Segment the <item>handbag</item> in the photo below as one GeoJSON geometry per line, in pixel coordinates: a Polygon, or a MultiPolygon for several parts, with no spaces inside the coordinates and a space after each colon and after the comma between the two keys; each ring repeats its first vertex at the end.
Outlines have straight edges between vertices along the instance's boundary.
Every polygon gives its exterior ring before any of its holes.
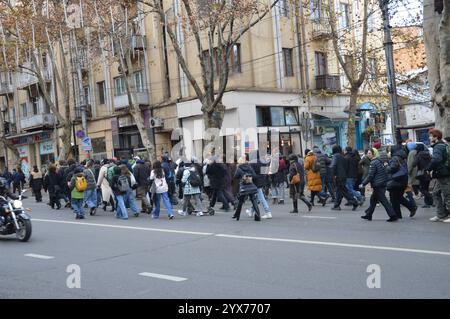
{"type": "Polygon", "coordinates": [[[301,178],[296,165],[294,164],[296,170],[296,174],[292,177],[290,183],[294,185],[300,184],[301,182],[301,178]]]}

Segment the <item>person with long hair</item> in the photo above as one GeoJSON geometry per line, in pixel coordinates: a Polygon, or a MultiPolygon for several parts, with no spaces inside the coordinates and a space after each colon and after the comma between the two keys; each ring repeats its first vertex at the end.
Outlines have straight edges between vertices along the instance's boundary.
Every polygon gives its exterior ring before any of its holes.
{"type": "Polygon", "coordinates": [[[116,196],[117,202],[117,217],[124,220],[128,219],[128,213],[126,208],[125,203],[128,203],[130,208],[133,212],[135,217],[139,217],[139,209],[137,206],[133,190],[137,188],[137,184],[132,182],[133,179],[129,170],[126,164],[122,164],[119,166],[115,167],[115,170],[112,183],[113,187],[112,188],[116,196]]]}
{"type": "Polygon", "coordinates": [[[309,202],[304,194],[304,189],[306,181],[305,180],[306,177],[304,169],[304,164],[302,165],[300,164],[296,155],[292,154],[289,157],[290,166],[289,167],[290,196],[293,201],[293,209],[290,213],[294,214],[299,213],[298,208],[298,199],[302,200],[307,206],[310,212],[312,208],[312,204],[309,202]],[[293,179],[296,174],[300,177],[300,182],[295,184],[293,183],[293,179]]]}
{"type": "Polygon", "coordinates": [[[168,192],[169,188],[167,183],[162,165],[160,161],[155,161],[150,176],[150,186],[154,183],[155,195],[155,201],[154,205],[155,207],[153,213],[153,218],[158,220],[160,213],[160,202],[162,198],[164,205],[167,210],[169,219],[173,219],[174,217],[172,205],[170,201],[168,192]]]}
{"type": "Polygon", "coordinates": [[[60,209],[61,207],[60,200],[63,182],[62,176],[56,171],[57,169],[55,165],[51,164],[48,169],[48,171],[44,178],[44,184],[43,182],[44,191],[47,192],[48,190],[50,200],[49,204],[53,209],[55,208],[60,209]]]}
{"type": "Polygon", "coordinates": [[[36,200],[36,202],[42,202],[42,196],[41,192],[43,184],[43,176],[36,165],[35,165],[32,172],[30,172],[30,176],[29,183],[31,187],[36,200]]]}

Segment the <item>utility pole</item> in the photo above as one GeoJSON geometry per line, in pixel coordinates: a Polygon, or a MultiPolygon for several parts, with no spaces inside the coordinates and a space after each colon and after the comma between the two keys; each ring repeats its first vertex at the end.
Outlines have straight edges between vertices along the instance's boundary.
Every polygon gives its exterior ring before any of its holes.
{"type": "Polygon", "coordinates": [[[399,127],[399,114],[397,98],[397,93],[395,77],[395,71],[393,53],[393,44],[391,36],[390,28],[389,9],[389,0],[379,0],[379,5],[381,9],[383,21],[384,35],[384,44],[386,59],[387,66],[388,90],[390,96],[391,112],[391,123],[393,138],[393,143],[396,144],[401,142],[401,136],[399,127]]]}

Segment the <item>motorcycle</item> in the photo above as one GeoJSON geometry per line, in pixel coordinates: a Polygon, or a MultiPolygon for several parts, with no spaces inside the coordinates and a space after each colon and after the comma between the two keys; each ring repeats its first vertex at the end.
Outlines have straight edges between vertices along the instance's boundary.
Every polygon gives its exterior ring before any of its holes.
{"type": "Polygon", "coordinates": [[[0,216],[0,235],[10,235],[15,233],[17,238],[22,242],[27,242],[30,238],[32,233],[32,229],[31,218],[24,210],[22,202],[22,196],[27,190],[23,190],[20,195],[18,200],[13,200],[0,196],[0,202],[1,202],[6,213],[2,216],[0,216]]]}

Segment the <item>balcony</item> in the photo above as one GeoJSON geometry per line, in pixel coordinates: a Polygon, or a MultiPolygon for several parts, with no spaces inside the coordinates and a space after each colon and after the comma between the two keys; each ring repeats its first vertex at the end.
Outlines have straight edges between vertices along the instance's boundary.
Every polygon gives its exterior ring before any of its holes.
{"type": "MultiPolygon", "coordinates": [[[[18,86],[21,87],[25,87],[34,84],[38,82],[38,79],[36,75],[32,73],[32,71],[25,69],[23,69],[23,71],[19,73],[18,78],[18,86]]],[[[43,77],[45,81],[51,81],[52,77],[51,70],[50,68],[42,68],[43,77]]],[[[31,64],[27,63],[24,65],[27,69],[28,68],[32,69],[31,64]]]]}
{"type": "Polygon", "coordinates": [[[13,92],[13,85],[11,83],[7,82],[3,82],[1,83],[0,84],[0,96],[10,94],[14,93],[13,92]]]}
{"type": "Polygon", "coordinates": [[[323,90],[333,92],[338,92],[341,90],[340,81],[340,76],[338,75],[319,75],[315,77],[316,81],[316,90],[323,90]]]}
{"type": "Polygon", "coordinates": [[[55,123],[55,117],[53,114],[47,113],[46,114],[42,114],[34,115],[33,116],[22,119],[21,120],[21,128],[24,130],[28,130],[36,128],[47,127],[54,127],[55,123]]]}
{"type": "Polygon", "coordinates": [[[322,19],[313,20],[312,23],[312,31],[311,36],[313,40],[321,40],[321,39],[325,40],[330,38],[331,36],[331,28],[328,20],[322,18],[322,19]]]}
{"type": "Polygon", "coordinates": [[[142,51],[146,49],[146,37],[141,35],[132,35],[130,39],[130,48],[133,50],[142,51]]]}
{"type": "MultiPolygon", "coordinates": [[[[82,108],[80,107],[75,107],[75,121],[81,121],[82,119],[82,108]]],[[[86,107],[86,119],[91,119],[92,117],[92,108],[90,104],[89,103],[86,107]]]]}
{"type": "MultiPolygon", "coordinates": [[[[129,106],[128,99],[128,95],[126,94],[122,94],[124,95],[119,95],[114,97],[114,105],[115,109],[121,109],[125,108],[129,106]]],[[[146,90],[142,91],[144,92],[137,92],[134,94],[136,99],[137,104],[142,105],[149,105],[149,96],[146,90]]]]}

